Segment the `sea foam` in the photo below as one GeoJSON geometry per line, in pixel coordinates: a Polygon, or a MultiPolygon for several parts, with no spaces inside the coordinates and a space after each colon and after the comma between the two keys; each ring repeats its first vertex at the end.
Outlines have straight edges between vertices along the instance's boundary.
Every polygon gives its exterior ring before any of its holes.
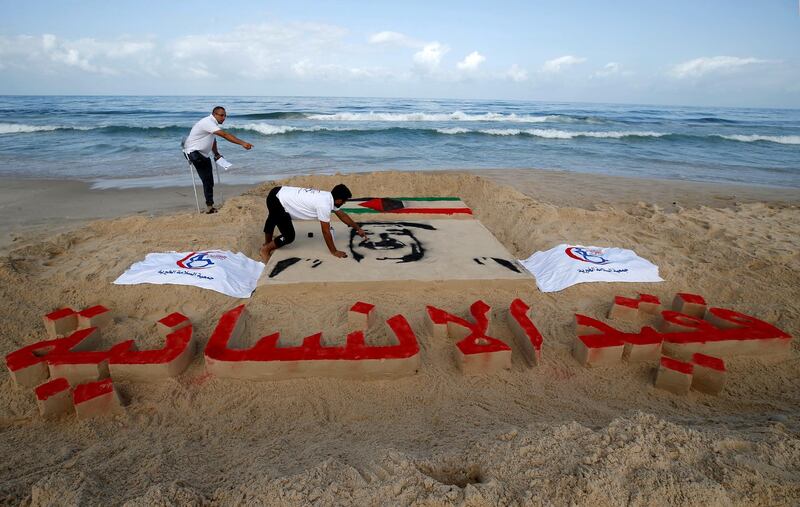
{"type": "Polygon", "coordinates": [[[554,115],[523,115],[496,113],[470,114],[459,111],[449,113],[378,113],[374,112],[364,113],[349,113],[315,114],[308,115],[308,119],[324,121],[372,121],[395,122],[448,122],[452,121],[475,122],[501,122],[524,123],[542,123],[560,118],[554,115]]]}
{"type": "Polygon", "coordinates": [[[62,127],[46,125],[38,126],[23,124],[18,124],[0,123],[0,134],[5,134],[28,133],[44,131],[52,131],[60,129],[62,127]]]}
{"type": "Polygon", "coordinates": [[[571,139],[580,137],[603,138],[619,139],[629,137],[661,137],[669,135],[668,133],[662,133],[646,131],[569,131],[553,129],[488,129],[472,130],[461,128],[444,128],[435,130],[442,134],[457,134],[476,133],[497,136],[530,136],[551,139],[571,139]]]}
{"type": "Polygon", "coordinates": [[[719,137],[730,140],[745,142],[753,142],[762,141],[783,144],[795,145],[800,144],[800,136],[778,136],[756,135],[720,135],[719,137]]]}

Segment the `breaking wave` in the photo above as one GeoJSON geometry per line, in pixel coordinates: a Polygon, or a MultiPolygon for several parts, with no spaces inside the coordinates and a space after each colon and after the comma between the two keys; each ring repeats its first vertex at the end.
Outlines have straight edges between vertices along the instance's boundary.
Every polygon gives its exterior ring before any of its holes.
{"type": "Polygon", "coordinates": [[[557,115],[524,115],[496,113],[470,114],[459,111],[451,113],[380,113],[373,112],[362,113],[308,114],[307,119],[322,121],[349,121],[353,122],[360,121],[403,122],[444,122],[453,121],[476,122],[501,122],[524,123],[541,123],[556,120],[562,117],[557,115]]]}
{"type": "Polygon", "coordinates": [[[742,142],[769,142],[781,144],[797,145],[800,144],[800,136],[777,136],[755,135],[720,135],[719,137],[730,140],[742,142]]]}
{"type": "Polygon", "coordinates": [[[618,139],[629,137],[651,137],[655,138],[671,135],[667,133],[663,133],[643,131],[568,131],[552,129],[496,129],[474,130],[456,128],[452,129],[437,129],[437,132],[444,134],[463,134],[474,133],[498,136],[528,136],[552,139],[571,139],[579,137],[604,138],[618,139]]]}
{"type": "Polygon", "coordinates": [[[27,133],[59,130],[64,127],[52,126],[48,125],[38,126],[22,124],[14,124],[0,123],[0,134],[6,134],[27,133]]]}

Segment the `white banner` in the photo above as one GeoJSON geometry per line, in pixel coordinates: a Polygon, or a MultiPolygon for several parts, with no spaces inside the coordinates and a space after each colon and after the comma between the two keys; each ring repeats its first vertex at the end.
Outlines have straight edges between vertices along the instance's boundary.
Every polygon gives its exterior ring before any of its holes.
{"type": "Polygon", "coordinates": [[[613,248],[561,244],[547,251],[535,253],[526,260],[520,260],[523,266],[535,276],[537,285],[542,292],[556,292],[578,283],[591,282],[659,282],[664,280],[659,277],[657,266],[638,256],[632,250],[613,248]]]}
{"type": "Polygon", "coordinates": [[[228,251],[212,250],[211,251],[152,253],[148,254],[143,261],[135,263],[112,283],[122,285],[143,284],[141,283],[190,285],[213,290],[237,298],[249,298],[256,287],[257,282],[263,271],[265,265],[249,258],[242,253],[233,253],[228,251]]]}

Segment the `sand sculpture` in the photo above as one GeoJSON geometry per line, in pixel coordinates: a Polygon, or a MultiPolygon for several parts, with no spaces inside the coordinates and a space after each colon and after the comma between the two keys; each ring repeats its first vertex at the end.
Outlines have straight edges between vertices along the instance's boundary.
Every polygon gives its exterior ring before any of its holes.
{"type": "Polygon", "coordinates": [[[278,347],[279,333],[274,333],[263,337],[253,346],[247,349],[229,349],[229,341],[237,339],[243,327],[245,306],[241,305],[227,312],[222,316],[205,349],[206,370],[213,375],[231,378],[273,380],[314,376],[333,376],[347,378],[399,377],[414,374],[420,365],[419,347],[416,336],[404,316],[398,314],[385,321],[399,342],[395,345],[385,346],[369,346],[365,345],[363,324],[367,324],[374,307],[366,303],[356,303],[350,312],[365,314],[365,320],[355,324],[361,328],[349,334],[343,347],[326,347],[321,344],[322,332],[307,336],[299,347],[278,347]]]}
{"type": "MultiPolygon", "coordinates": [[[[711,394],[717,394],[723,389],[726,378],[726,371],[723,357],[783,353],[790,349],[791,336],[761,320],[735,311],[719,308],[708,308],[703,296],[679,292],[672,301],[672,310],[663,310],[658,314],[657,331],[648,325],[636,333],[621,332],[606,323],[576,313],[576,336],[573,346],[573,356],[584,366],[610,365],[626,360],[630,362],[660,359],[654,386],[679,394],[687,394],[691,388],[711,394]]],[[[654,295],[640,294],[636,299],[616,296],[608,318],[633,321],[646,317],[655,317],[660,306],[660,300],[654,295]]]]}
{"type": "Polygon", "coordinates": [[[31,344],[7,355],[6,364],[16,385],[33,388],[41,416],[49,417],[75,411],[79,418],[118,413],[123,410],[112,379],[136,381],[152,381],[176,376],[183,372],[194,356],[193,330],[189,319],[176,312],[158,322],[159,330],[166,340],[163,349],[138,351],[134,340],[123,341],[106,350],[93,350],[99,338],[101,327],[108,327],[113,321],[111,310],[99,305],[77,312],[70,308],[62,308],[43,316],[46,333],[52,338],[31,344]]]}
{"type": "MultiPolygon", "coordinates": [[[[158,320],[157,326],[166,343],[162,349],[138,351],[133,340],[123,341],[106,350],[91,350],[100,334],[100,327],[85,327],[93,324],[106,327],[113,321],[109,309],[97,306],[78,312],[66,307],[44,315],[43,322],[50,338],[32,344],[6,355],[6,364],[17,386],[33,387],[40,413],[46,418],[74,411],[80,418],[114,414],[124,411],[112,379],[140,382],[175,377],[186,369],[194,354],[191,320],[177,312],[158,320]]],[[[781,353],[790,348],[791,336],[764,321],[731,310],[707,307],[700,296],[682,293],[675,298],[673,308],[688,308],[696,315],[703,313],[703,319],[673,310],[661,310],[657,327],[645,326],[637,333],[623,332],[594,318],[575,314],[576,334],[572,354],[584,366],[613,365],[621,362],[659,361],[654,386],[682,395],[693,389],[715,395],[725,387],[726,375],[724,356],[781,353]]],[[[395,315],[385,321],[398,342],[393,345],[370,346],[365,343],[365,332],[377,325],[375,306],[359,300],[346,313],[349,332],[344,347],[322,346],[322,333],[311,334],[298,347],[278,347],[279,333],[268,334],[246,349],[228,347],[242,330],[246,311],[243,304],[222,315],[204,351],[206,371],[220,377],[262,380],[276,380],[314,376],[330,376],[359,379],[386,378],[413,375],[420,367],[420,347],[416,336],[403,315],[395,315]]],[[[453,340],[456,363],[465,375],[489,375],[511,367],[512,348],[504,341],[489,335],[492,308],[480,299],[470,306],[468,319],[433,306],[426,307],[429,336],[435,340],[453,340]]],[[[518,349],[529,366],[541,365],[543,338],[533,322],[531,308],[523,301],[515,298],[508,307],[507,320],[518,349]]],[[[641,294],[636,298],[616,297],[609,315],[613,318],[631,320],[656,317],[660,302],[656,296],[641,294]]]]}

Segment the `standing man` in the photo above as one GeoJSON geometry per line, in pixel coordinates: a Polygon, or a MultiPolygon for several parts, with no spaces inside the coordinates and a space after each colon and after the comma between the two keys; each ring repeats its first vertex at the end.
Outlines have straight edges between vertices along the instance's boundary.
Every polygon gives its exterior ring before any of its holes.
{"type": "Polygon", "coordinates": [[[213,192],[214,183],[212,166],[210,158],[212,151],[217,161],[221,156],[217,148],[216,135],[221,137],[248,150],[252,148],[252,144],[243,141],[221,129],[220,125],[225,121],[227,115],[225,108],[216,105],[210,115],[197,122],[192,128],[184,144],[184,151],[197,172],[202,182],[207,209],[207,213],[214,213],[218,210],[214,207],[213,192]]]}
{"type": "Polygon", "coordinates": [[[347,253],[337,250],[332,237],[330,224],[331,212],[335,213],[340,220],[352,228],[362,237],[366,236],[364,230],[343,211],[339,209],[352,195],[349,189],[343,184],[338,184],[330,192],[306,188],[278,186],[271,189],[266,199],[268,214],[264,227],[265,241],[260,250],[260,255],[266,264],[273,251],[290,243],[295,240],[295,231],[291,219],[306,220],[319,220],[325,243],[331,254],[339,258],[347,258],[347,253]],[[277,225],[281,235],[273,239],[274,230],[277,225]]]}

